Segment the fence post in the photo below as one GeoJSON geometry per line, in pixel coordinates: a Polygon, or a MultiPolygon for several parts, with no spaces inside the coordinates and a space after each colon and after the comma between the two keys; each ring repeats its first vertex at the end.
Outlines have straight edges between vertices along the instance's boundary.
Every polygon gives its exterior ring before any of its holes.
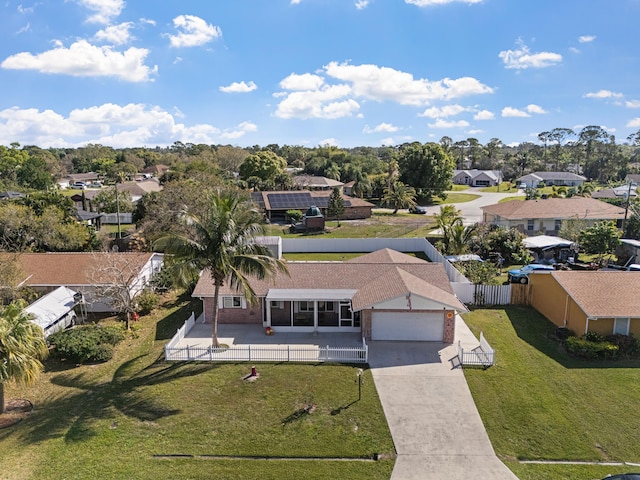
{"type": "Polygon", "coordinates": [[[248,347],[248,360],[251,361],[252,361],[251,348],[251,344],[249,344],[248,347]]]}
{"type": "Polygon", "coordinates": [[[190,348],[188,344],[186,348],[187,352],[187,360],[191,360],[190,353],[190,348]]]}
{"type": "Polygon", "coordinates": [[[287,345],[287,361],[290,361],[290,345],[287,345]]]}

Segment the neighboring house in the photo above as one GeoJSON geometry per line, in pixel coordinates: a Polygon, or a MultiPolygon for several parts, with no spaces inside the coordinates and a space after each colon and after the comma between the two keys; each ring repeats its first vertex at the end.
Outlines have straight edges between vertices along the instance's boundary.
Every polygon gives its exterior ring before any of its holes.
{"type": "Polygon", "coordinates": [[[630,184],[611,188],[603,189],[596,191],[591,194],[591,198],[602,199],[619,199],[624,200],[628,197],[633,198],[637,197],[636,185],[630,184]]]}
{"type": "Polygon", "coordinates": [[[507,228],[515,228],[527,235],[532,235],[538,232],[551,235],[557,235],[562,226],[562,222],[569,219],[576,219],[583,220],[588,227],[602,220],[612,220],[619,223],[624,219],[625,209],[592,198],[584,197],[572,197],[570,198],[551,198],[535,200],[512,201],[480,207],[483,211],[483,222],[489,224],[503,226],[507,228]]]}
{"type": "Polygon", "coordinates": [[[4,192],[0,192],[0,200],[12,200],[26,197],[26,195],[22,193],[13,191],[2,191],[4,192]]]}
{"type": "Polygon", "coordinates": [[[575,187],[583,185],[586,180],[586,177],[570,172],[534,172],[516,179],[516,184],[526,184],[527,187],[531,188],[535,188],[542,184],[546,186],[560,186],[575,187]]]}
{"type": "Polygon", "coordinates": [[[486,170],[470,169],[468,170],[454,170],[453,177],[453,183],[460,185],[468,185],[474,187],[479,187],[496,186],[503,182],[502,172],[498,170],[486,170]]]}
{"type": "Polygon", "coordinates": [[[157,179],[144,179],[144,180],[119,183],[117,185],[118,192],[127,192],[130,194],[132,202],[136,203],[138,201],[146,194],[154,192],[160,192],[163,188],[157,179]]]}
{"type": "Polygon", "coordinates": [[[355,181],[351,181],[349,182],[344,184],[343,187],[343,193],[348,196],[352,196],[353,194],[353,189],[355,185],[356,182],[355,181]]]}
{"type": "Polygon", "coordinates": [[[529,275],[532,294],[532,306],[558,327],[566,327],[580,337],[589,331],[604,335],[620,334],[640,336],[640,272],[618,271],[568,271],[553,271],[548,274],[540,273],[529,275]]]}
{"type": "Polygon", "coordinates": [[[342,182],[328,178],[320,176],[299,175],[292,178],[295,185],[306,190],[317,191],[332,191],[335,186],[339,188],[342,193],[343,184],[342,182]]]}
{"type": "Polygon", "coordinates": [[[100,180],[100,175],[95,172],[88,172],[86,173],[70,174],[65,178],[58,181],[58,185],[62,188],[66,188],[73,184],[77,182],[92,183],[100,180]]]}
{"type": "MultiPolygon", "coordinates": [[[[314,206],[319,207],[321,211],[326,217],[326,211],[332,191],[309,191],[299,190],[297,191],[279,191],[251,192],[252,199],[258,206],[264,210],[265,214],[269,220],[286,220],[286,214],[287,210],[297,210],[306,211],[309,207],[314,206]]],[[[350,219],[359,219],[370,218],[372,213],[373,204],[358,198],[350,197],[343,194],[344,213],[340,218],[345,220],[350,219]]]]}
{"type": "Polygon", "coordinates": [[[96,230],[100,230],[102,223],[102,219],[104,214],[87,211],[80,208],[76,212],[76,219],[81,223],[85,225],[94,227],[96,230]]]}
{"type": "Polygon", "coordinates": [[[160,177],[170,169],[167,165],[159,164],[157,165],[153,165],[142,170],[141,174],[149,174],[153,177],[159,178],[160,177]]]}
{"type": "Polygon", "coordinates": [[[630,183],[634,185],[636,185],[640,184],[640,174],[627,174],[627,176],[625,178],[625,183],[630,183]]]}
{"type": "Polygon", "coordinates": [[[624,261],[624,264],[640,263],[640,240],[632,239],[620,239],[620,244],[616,251],[616,255],[618,259],[624,261]]]}
{"type": "Polygon", "coordinates": [[[38,292],[45,294],[63,286],[83,294],[86,304],[87,311],[98,312],[111,312],[110,302],[109,298],[99,298],[95,291],[114,281],[107,278],[106,271],[116,263],[122,265],[122,271],[133,272],[135,278],[129,282],[132,297],[144,289],[154,274],[160,270],[163,260],[163,255],[158,253],[133,253],[76,252],[72,253],[22,253],[17,256],[21,271],[26,276],[21,285],[30,287],[38,292]]]}
{"type": "MultiPolygon", "coordinates": [[[[360,332],[366,339],[381,340],[429,341],[450,343],[454,341],[456,311],[468,311],[455,295],[442,264],[429,262],[389,249],[384,249],[343,262],[288,262],[288,273],[279,273],[273,281],[251,279],[250,284],[259,299],[257,305],[250,305],[242,294],[226,285],[221,288],[219,300],[219,322],[254,324],[270,327],[279,332],[360,332]]],[[[212,322],[214,288],[209,272],[203,271],[192,295],[202,300],[205,322],[212,322]]]]}

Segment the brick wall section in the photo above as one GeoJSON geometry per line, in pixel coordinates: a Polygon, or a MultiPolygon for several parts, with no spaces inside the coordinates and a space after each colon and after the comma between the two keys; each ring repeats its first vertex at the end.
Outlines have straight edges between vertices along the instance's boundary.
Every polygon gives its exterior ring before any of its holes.
{"type": "Polygon", "coordinates": [[[368,309],[361,311],[361,326],[362,336],[367,340],[371,340],[372,328],[372,310],[368,309]]]}
{"type": "Polygon", "coordinates": [[[455,338],[455,311],[445,311],[444,316],[444,328],[443,341],[446,343],[453,343],[455,338]]]}
{"type": "MultiPolygon", "coordinates": [[[[257,324],[262,325],[262,298],[259,304],[253,307],[248,305],[247,309],[238,308],[230,309],[225,309],[221,308],[219,311],[219,323],[242,324],[257,324]]],[[[205,318],[205,323],[212,323],[213,319],[213,307],[214,305],[213,298],[208,297],[203,299],[205,318]]]]}

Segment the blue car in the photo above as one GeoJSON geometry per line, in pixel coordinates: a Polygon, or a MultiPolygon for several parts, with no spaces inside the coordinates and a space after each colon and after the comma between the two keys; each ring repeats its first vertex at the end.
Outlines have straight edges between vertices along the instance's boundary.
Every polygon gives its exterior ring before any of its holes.
{"type": "Polygon", "coordinates": [[[529,280],[529,274],[533,271],[553,271],[554,267],[550,265],[534,264],[530,264],[518,269],[508,270],[508,279],[510,283],[516,283],[527,284],[529,280]]]}

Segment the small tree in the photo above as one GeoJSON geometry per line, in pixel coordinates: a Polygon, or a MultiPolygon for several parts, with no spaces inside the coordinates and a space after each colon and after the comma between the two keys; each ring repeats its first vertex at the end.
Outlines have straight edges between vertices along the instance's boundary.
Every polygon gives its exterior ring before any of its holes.
{"type": "Polygon", "coordinates": [[[604,255],[613,253],[620,242],[621,231],[618,229],[613,221],[601,221],[592,226],[587,228],[580,233],[580,245],[587,253],[598,254],[598,263],[602,264],[604,255]]]}
{"type": "Polygon", "coordinates": [[[16,301],[5,307],[0,307],[0,413],[4,413],[5,409],[4,390],[5,383],[11,380],[28,384],[33,383],[43,366],[41,362],[47,355],[48,351],[42,329],[32,321],[24,309],[27,303],[23,301],[16,301]]]}
{"type": "Polygon", "coordinates": [[[329,217],[334,217],[337,222],[338,220],[338,226],[340,226],[340,218],[344,213],[345,209],[344,206],[344,202],[342,196],[338,187],[334,187],[334,188],[330,196],[327,209],[327,213],[329,217]]]}
{"type": "Polygon", "coordinates": [[[302,211],[293,209],[294,210],[287,210],[287,212],[286,213],[292,223],[296,223],[301,221],[303,217],[303,215],[302,211]]]}
{"type": "Polygon", "coordinates": [[[413,208],[417,205],[415,200],[416,196],[416,192],[414,188],[406,185],[400,181],[396,181],[391,187],[387,187],[384,192],[383,203],[388,205],[394,208],[393,214],[395,215],[400,208],[413,208]]]}

